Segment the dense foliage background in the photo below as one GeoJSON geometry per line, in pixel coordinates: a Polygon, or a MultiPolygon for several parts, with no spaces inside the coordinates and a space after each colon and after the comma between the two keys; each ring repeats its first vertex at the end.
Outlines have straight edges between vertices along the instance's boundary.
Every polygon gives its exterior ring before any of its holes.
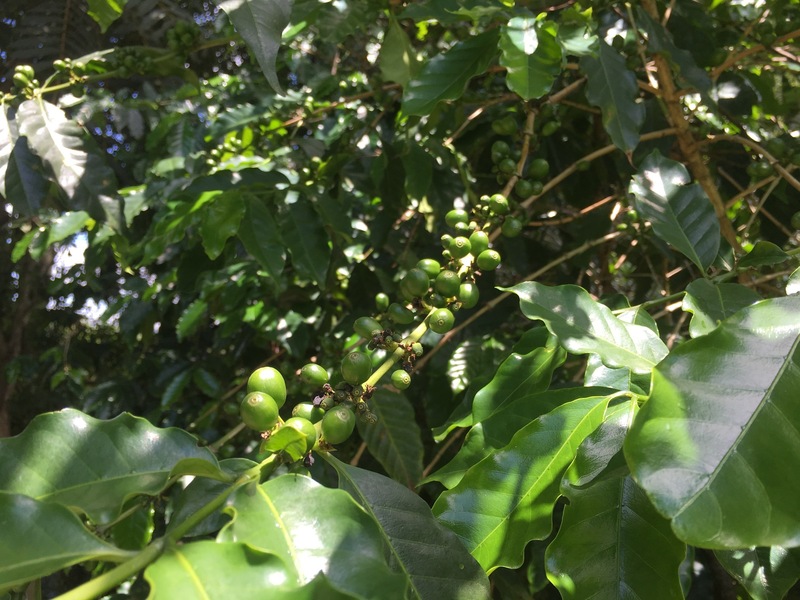
{"type": "Polygon", "coordinates": [[[0,267],[0,464],[0,593],[69,597],[192,597],[359,598],[782,598],[800,577],[799,465],[800,185],[794,173],[800,164],[799,5],[796,1],[547,2],[529,1],[225,0],[218,3],[168,0],[5,0],[0,25],[0,187],[3,240],[0,267]],[[308,452],[301,438],[281,437],[269,454],[238,416],[248,377],[258,367],[277,367],[289,387],[282,417],[321,392],[298,377],[303,364],[322,364],[336,385],[343,356],[368,347],[375,368],[366,415],[346,442],[308,452]],[[408,293],[407,273],[429,257],[477,286],[479,301],[408,293]],[[482,268],[441,239],[471,232],[482,227],[503,259],[498,270],[482,268]],[[353,322],[372,315],[409,347],[395,351],[353,332],[353,322]],[[439,303],[455,313],[455,327],[436,334],[427,313],[439,303]],[[412,310],[412,324],[389,318],[377,293],[412,310]],[[389,381],[394,363],[407,365],[412,385],[401,392],[389,381]],[[444,218],[455,208],[467,210],[466,224],[444,218]]]}

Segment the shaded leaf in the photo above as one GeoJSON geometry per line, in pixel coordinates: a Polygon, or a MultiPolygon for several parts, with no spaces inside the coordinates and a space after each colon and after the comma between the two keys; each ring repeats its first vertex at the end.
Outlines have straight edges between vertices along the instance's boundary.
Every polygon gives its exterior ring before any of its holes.
{"type": "Polygon", "coordinates": [[[283,236],[292,258],[292,263],[301,275],[322,286],[326,280],[331,253],[328,236],[321,224],[319,217],[308,200],[290,191],[287,209],[281,216],[280,223],[283,236]]]}
{"type": "Polygon", "coordinates": [[[190,304],[182,313],[178,320],[176,328],[176,333],[179,340],[182,340],[191,335],[195,332],[205,319],[208,307],[208,303],[205,300],[197,299],[190,304]]]}
{"type": "Polygon", "coordinates": [[[491,30],[457,43],[447,51],[432,58],[423,66],[418,76],[411,80],[405,88],[402,109],[406,115],[425,115],[430,113],[440,101],[455,100],[462,95],[467,84],[472,77],[484,72],[497,52],[498,30],[491,30]]]}
{"type": "Polygon", "coordinates": [[[501,566],[514,568],[522,564],[524,548],[530,540],[546,538],[552,527],[552,509],[559,495],[559,486],[562,474],[572,460],[581,441],[601,423],[608,399],[600,396],[572,401],[559,407],[520,429],[505,448],[494,452],[468,470],[458,485],[439,496],[432,510],[438,519],[457,534],[475,558],[488,573],[501,566]]]}
{"type": "Polygon", "coordinates": [[[414,410],[411,404],[403,394],[384,389],[378,389],[368,403],[371,411],[375,414],[378,420],[373,424],[362,424],[359,420],[357,427],[371,454],[377,459],[392,478],[412,489],[420,479],[422,471],[423,448],[420,429],[416,422],[414,410]]]}
{"type": "Polygon", "coordinates": [[[626,323],[614,315],[609,308],[593,300],[583,288],[573,285],[566,285],[550,287],[534,282],[524,282],[506,290],[518,295],[523,314],[530,319],[541,319],[548,329],[568,351],[577,354],[597,353],[608,367],[629,367],[633,373],[648,373],[668,352],[666,346],[652,330],[644,326],[626,323]]]}
{"type": "Polygon", "coordinates": [[[108,522],[116,516],[125,500],[136,494],[156,494],[162,491],[172,476],[191,474],[223,478],[213,454],[207,449],[198,447],[195,438],[181,430],[156,428],[144,419],[124,413],[111,420],[101,421],[71,408],[57,412],[38,415],[20,435],[0,441],[0,490],[25,494],[38,500],[63,504],[84,512],[96,523],[108,522]]]}
{"type": "Polygon", "coordinates": [[[684,165],[661,155],[656,149],[644,161],[638,173],[633,178],[630,188],[636,199],[636,206],[644,219],[651,221],[655,234],[673,246],[685,255],[704,271],[714,262],[720,247],[720,224],[710,200],[698,184],[688,184],[690,177],[684,165]]]}
{"type": "Polygon", "coordinates": [[[263,200],[255,194],[243,192],[245,207],[245,215],[239,227],[237,234],[248,253],[254,257],[273,279],[279,279],[284,267],[286,258],[286,251],[275,219],[263,200]]]}
{"type": "Polygon", "coordinates": [[[383,536],[375,522],[345,491],[325,488],[308,477],[296,475],[283,475],[260,485],[249,485],[237,490],[228,503],[233,519],[219,534],[218,541],[241,542],[263,551],[276,554],[286,564],[288,577],[307,584],[322,572],[338,589],[367,598],[404,598],[408,582],[407,576],[394,574],[384,560],[383,536]]]}
{"type": "Polygon", "coordinates": [[[67,118],[63,111],[54,105],[38,98],[22,102],[17,112],[20,134],[27,137],[32,151],[41,158],[69,199],[69,207],[74,210],[86,210],[94,219],[106,221],[113,228],[119,230],[124,224],[121,202],[111,197],[116,191],[116,180],[113,172],[100,155],[90,151],[83,130],[73,121],[67,118]]]}
{"type": "Polygon", "coordinates": [[[237,190],[220,193],[202,207],[202,216],[199,230],[204,248],[208,257],[213,260],[219,257],[223,250],[228,239],[236,235],[241,221],[245,213],[245,205],[237,190]]]}
{"type": "Polygon", "coordinates": [[[100,25],[101,32],[105,33],[109,26],[120,17],[128,0],[88,0],[88,9],[87,14],[100,25]]]}
{"type": "Polygon", "coordinates": [[[638,95],[638,85],[634,73],[626,67],[624,58],[601,40],[598,54],[583,56],[580,61],[581,69],[586,73],[588,80],[586,95],[590,103],[600,108],[602,112],[602,121],[615,146],[626,152],[631,152],[639,143],[639,132],[645,117],[644,105],[634,102],[638,95]]]}
{"type": "Polygon", "coordinates": [[[227,14],[237,31],[246,42],[250,53],[254,56],[271,87],[280,94],[284,93],[277,78],[276,62],[283,31],[290,22],[293,0],[225,0],[217,1],[218,6],[227,14]]]}
{"type": "Polygon", "coordinates": [[[757,242],[750,251],[738,261],[738,268],[747,268],[773,265],[783,263],[790,258],[790,255],[773,243],[762,240],[757,242]]]}
{"type": "Polygon", "coordinates": [[[0,546],[0,593],[5,589],[87,560],[101,560],[120,561],[130,557],[128,552],[119,549],[97,538],[87,530],[76,515],[64,505],[37,500],[21,494],[0,492],[0,526],[3,532],[3,542],[0,546]]]}
{"type": "Polygon", "coordinates": [[[796,500],[800,495],[800,481],[796,476],[800,451],[800,412],[796,400],[800,382],[798,347],[800,340],[800,298],[791,296],[759,302],[738,312],[707,335],[691,340],[676,348],[653,372],[653,393],[637,416],[625,444],[625,454],[634,476],[663,515],[671,519],[675,535],[690,544],[708,548],[734,548],[777,545],[788,546],[800,544],[800,520],[796,500]]]}
{"type": "Polygon", "coordinates": [[[415,76],[419,69],[419,65],[413,48],[407,35],[395,18],[390,18],[389,27],[385,33],[378,60],[384,81],[393,81],[405,86],[410,79],[415,76]]]}
{"type": "Polygon", "coordinates": [[[339,487],[345,490],[366,510],[379,526],[384,538],[385,550],[389,564],[395,571],[405,573],[411,581],[411,598],[426,599],[451,598],[455,600],[471,600],[489,597],[489,585],[486,575],[453,533],[437,522],[426,502],[402,485],[379,474],[348,465],[326,454],[325,459],[335,468],[339,476],[339,487]]]}
{"type": "Polygon", "coordinates": [[[784,548],[779,546],[751,548],[737,550],[716,550],[715,555],[720,563],[745,589],[753,600],[779,600],[785,597],[787,593],[800,578],[800,548],[784,548]]]}
{"type": "Polygon", "coordinates": [[[500,53],[500,64],[507,69],[506,86],[525,100],[542,97],[550,91],[561,70],[561,47],[557,42],[554,32],[542,22],[532,17],[514,17],[503,27],[499,42],[500,53]]]}
{"type": "Polygon", "coordinates": [[[334,600],[345,600],[354,597],[333,588],[323,575],[301,587],[292,576],[291,571],[278,556],[265,552],[242,543],[221,543],[210,541],[200,541],[180,546],[173,546],[145,570],[145,576],[151,588],[150,598],[157,600],[170,600],[178,597],[184,600],[227,600],[233,597],[240,599],[262,599],[266,597],[285,600],[330,598],[334,600]]]}
{"type": "Polygon", "coordinates": [[[692,318],[689,325],[689,332],[692,337],[696,337],[707,334],[718,326],[724,320],[731,316],[739,310],[762,299],[755,291],[739,284],[731,283],[725,283],[715,284],[705,279],[699,279],[691,282],[687,287],[682,306],[683,310],[692,313],[692,318]]]}
{"type": "Polygon", "coordinates": [[[575,400],[599,395],[604,397],[615,392],[607,388],[596,388],[583,387],[540,391],[533,390],[527,394],[522,394],[505,404],[492,415],[474,426],[469,430],[461,447],[455,457],[443,467],[426,478],[423,482],[438,481],[449,489],[458,484],[469,469],[495,450],[507,445],[517,431],[532,421],[562,405],[575,400]]]}

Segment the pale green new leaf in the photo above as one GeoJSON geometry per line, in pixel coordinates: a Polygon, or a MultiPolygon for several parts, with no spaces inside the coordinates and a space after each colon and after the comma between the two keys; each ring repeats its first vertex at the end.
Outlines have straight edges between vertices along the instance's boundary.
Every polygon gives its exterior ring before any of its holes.
{"type": "Polygon", "coordinates": [[[394,574],[384,559],[383,537],[376,522],[345,491],[323,487],[307,476],[287,474],[258,485],[252,484],[237,490],[229,501],[227,510],[233,518],[219,534],[218,541],[239,542],[278,556],[286,565],[288,577],[303,584],[310,582],[321,572],[338,589],[363,598],[405,599],[409,582],[407,574],[394,574]]]}
{"type": "Polygon", "coordinates": [[[683,310],[693,315],[689,325],[689,332],[692,337],[698,337],[706,334],[713,330],[724,320],[743,308],[761,300],[760,296],[750,288],[734,283],[725,283],[715,284],[705,279],[693,280],[687,287],[682,306],[683,310]]]}
{"type": "Polygon", "coordinates": [[[560,494],[559,487],[563,473],[574,457],[579,443],[602,422],[608,398],[593,397],[576,400],[561,406],[530,423],[517,432],[506,447],[492,453],[468,470],[458,485],[440,495],[433,507],[433,512],[441,522],[457,534],[470,552],[488,573],[500,566],[514,568],[522,565],[526,543],[534,539],[544,539],[551,532],[553,507],[560,494]]]}
{"type": "Polygon", "coordinates": [[[787,548],[779,546],[750,548],[738,550],[716,550],[715,556],[726,570],[742,585],[753,600],[782,600],[800,577],[800,548],[787,548]]]}
{"type": "Polygon", "coordinates": [[[554,32],[532,16],[512,18],[502,29],[499,45],[501,51],[500,64],[507,69],[506,86],[525,100],[542,97],[550,91],[561,70],[561,47],[556,40],[554,32]]]}
{"type": "Polygon", "coordinates": [[[467,84],[472,77],[485,71],[497,53],[498,30],[491,30],[457,43],[447,51],[432,58],[424,65],[418,75],[409,82],[404,91],[402,110],[407,115],[428,115],[440,101],[455,100],[462,95],[467,84]]]}
{"type": "Polygon", "coordinates": [[[121,202],[112,198],[117,186],[114,173],[99,154],[94,153],[85,139],[85,132],[58,107],[39,98],[23,101],[16,114],[20,134],[27,137],[31,150],[40,157],[68,198],[70,208],[74,210],[85,210],[96,219],[106,221],[117,230],[124,226],[121,202]]]}
{"type": "Polygon", "coordinates": [[[636,206],[643,218],[651,222],[656,235],[679,250],[704,271],[714,262],[720,247],[720,224],[710,200],[698,184],[689,184],[689,175],[683,164],[663,156],[655,149],[644,161],[638,173],[632,180],[629,191],[635,196],[636,206]]]}
{"type": "Polygon", "coordinates": [[[476,600],[489,597],[489,584],[486,575],[455,535],[436,520],[426,502],[402,485],[379,474],[348,465],[327,454],[324,458],[335,468],[339,476],[339,487],[349,493],[372,517],[379,526],[384,538],[385,551],[389,565],[397,572],[405,573],[411,582],[410,597],[422,600],[448,598],[455,600],[476,600]]]}
{"type": "Polygon", "coordinates": [[[145,576],[151,588],[149,597],[153,600],[228,600],[232,598],[239,600],[260,600],[266,598],[278,600],[314,600],[318,599],[345,600],[355,597],[335,589],[323,575],[302,586],[293,576],[289,567],[275,554],[267,553],[243,543],[222,543],[210,541],[200,541],[180,546],[173,546],[145,570],[145,576]]]}
{"type": "Polygon", "coordinates": [[[368,403],[371,410],[377,418],[377,423],[367,424],[358,423],[358,429],[371,454],[380,462],[390,477],[410,488],[415,487],[421,476],[423,467],[422,462],[424,452],[419,427],[416,423],[414,409],[410,402],[403,394],[380,388],[368,403]]]}
{"type": "Polygon", "coordinates": [[[225,0],[217,1],[218,6],[227,14],[237,31],[247,43],[248,49],[255,58],[271,87],[280,94],[284,93],[277,78],[276,62],[283,31],[290,22],[293,0],[225,0]]]}
{"type": "Polygon", "coordinates": [[[679,538],[692,545],[716,549],[756,546],[794,546],[800,544],[800,514],[796,508],[800,490],[800,408],[796,396],[800,385],[800,296],[790,296],[761,301],[736,313],[708,334],[679,345],[653,372],[653,393],[637,416],[625,444],[625,455],[636,480],[647,492],[657,509],[672,522],[672,529],[679,538]]]}
{"type": "Polygon", "coordinates": [[[22,494],[0,492],[0,528],[4,540],[0,547],[0,593],[9,588],[43,576],[77,563],[92,560],[120,561],[130,557],[129,553],[106,543],[89,532],[73,512],[61,504],[37,500],[22,494]]]}
{"type": "Polygon", "coordinates": [[[156,495],[164,489],[171,477],[181,475],[199,475],[225,479],[226,475],[220,471],[215,456],[207,449],[198,447],[197,440],[184,431],[173,428],[164,429],[155,427],[144,419],[124,413],[108,421],[98,420],[71,408],[57,412],[38,415],[20,435],[0,441],[0,490],[25,494],[38,500],[63,504],[85,513],[96,523],[108,522],[117,515],[126,499],[137,494],[156,495]]]}
{"type": "Polygon", "coordinates": [[[630,152],[639,144],[639,132],[645,117],[644,105],[635,101],[638,95],[638,85],[634,73],[626,67],[624,58],[601,40],[599,44],[599,52],[595,55],[588,55],[581,58],[580,64],[588,79],[586,94],[589,102],[601,109],[603,124],[615,146],[626,152],[630,152]]]}
{"type": "Polygon", "coordinates": [[[530,319],[541,319],[548,329],[568,351],[577,354],[593,353],[599,355],[605,365],[612,367],[629,367],[633,373],[647,374],[668,352],[666,346],[652,330],[644,326],[626,323],[612,314],[609,308],[593,300],[583,288],[573,285],[566,285],[549,287],[535,282],[524,282],[506,290],[518,295],[522,312],[530,319]]]}

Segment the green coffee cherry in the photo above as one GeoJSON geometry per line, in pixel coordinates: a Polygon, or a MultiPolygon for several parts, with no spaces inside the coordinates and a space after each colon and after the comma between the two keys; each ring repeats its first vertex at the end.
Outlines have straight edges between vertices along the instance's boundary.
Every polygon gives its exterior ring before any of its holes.
{"type": "Polygon", "coordinates": [[[516,171],[517,164],[515,160],[511,158],[505,158],[499,163],[497,167],[499,171],[508,175],[512,174],[516,171]]]}
{"type": "Polygon", "coordinates": [[[375,295],[375,301],[376,309],[380,312],[385,312],[388,308],[390,303],[390,299],[388,295],[382,292],[375,295]]]}
{"type": "Polygon", "coordinates": [[[557,121],[549,121],[544,124],[541,131],[541,135],[546,137],[554,134],[560,127],[560,123],[557,121]]]}
{"type": "Polygon", "coordinates": [[[424,350],[422,344],[418,342],[414,342],[411,347],[412,352],[414,353],[416,357],[418,357],[422,356],[424,350]]]}
{"type": "Polygon", "coordinates": [[[330,444],[338,444],[344,442],[351,436],[355,426],[356,417],[352,410],[344,406],[340,405],[327,412],[322,420],[321,427],[323,439],[330,444]]]}
{"type": "Polygon", "coordinates": [[[523,222],[516,218],[513,217],[505,219],[501,227],[501,233],[506,237],[512,238],[518,236],[522,232],[523,226],[523,222]]]}
{"type": "Polygon", "coordinates": [[[367,380],[370,376],[372,372],[372,365],[370,357],[366,354],[362,352],[354,351],[345,356],[341,364],[341,373],[345,381],[353,385],[359,385],[367,380]]]}
{"type": "Polygon", "coordinates": [[[240,416],[242,420],[247,427],[256,431],[265,431],[269,430],[277,423],[279,415],[277,404],[273,397],[265,393],[259,392],[251,392],[243,400],[240,406],[240,416]]]}
{"type": "Polygon", "coordinates": [[[448,226],[455,227],[457,223],[468,223],[469,219],[469,215],[466,210],[460,209],[454,209],[445,214],[445,220],[448,226]]]}
{"type": "Polygon", "coordinates": [[[542,158],[534,158],[531,162],[528,168],[528,172],[529,176],[535,179],[544,179],[548,175],[550,167],[548,161],[542,158]]]}
{"type": "Polygon", "coordinates": [[[286,387],[284,378],[278,370],[272,367],[262,367],[253,372],[249,378],[247,384],[247,393],[260,392],[270,395],[274,400],[279,408],[285,403],[286,397],[286,387]]]}
{"type": "Polygon", "coordinates": [[[413,268],[407,273],[402,282],[406,289],[415,297],[423,297],[427,292],[430,284],[428,274],[423,270],[419,268],[413,268]]]}
{"type": "Polygon", "coordinates": [[[317,440],[317,432],[312,422],[302,417],[291,417],[284,422],[284,427],[292,427],[306,436],[306,451],[310,451],[316,444],[317,440]]]}
{"type": "Polygon", "coordinates": [[[458,299],[464,309],[470,309],[477,305],[479,298],[479,292],[477,287],[474,283],[468,282],[460,284],[458,295],[458,299]]]}
{"type": "Polygon", "coordinates": [[[506,197],[501,194],[495,194],[490,197],[489,203],[489,207],[492,212],[498,215],[505,215],[510,211],[508,201],[506,197]]]}
{"type": "Polygon", "coordinates": [[[471,254],[475,257],[485,250],[489,248],[489,237],[487,233],[479,230],[472,233],[469,238],[471,246],[471,254]]]}
{"type": "Polygon", "coordinates": [[[396,389],[400,390],[404,390],[409,387],[411,382],[411,378],[410,374],[405,371],[401,369],[393,371],[391,378],[392,384],[396,389]]]}
{"type": "Polygon", "coordinates": [[[445,307],[448,302],[446,297],[439,293],[435,292],[428,296],[427,303],[435,307],[445,307]]]}
{"type": "Polygon", "coordinates": [[[501,257],[499,253],[491,248],[481,253],[477,258],[477,264],[480,270],[489,271],[496,269],[499,265],[501,261],[501,257]]]}
{"type": "Polygon", "coordinates": [[[429,325],[430,329],[436,333],[442,334],[452,329],[454,322],[454,317],[451,311],[446,308],[438,308],[430,314],[429,325]]]}
{"type": "Polygon", "coordinates": [[[404,306],[398,303],[392,303],[388,308],[387,313],[390,319],[397,324],[407,325],[413,322],[414,318],[414,313],[404,306]]]}
{"type": "Polygon", "coordinates": [[[496,140],[491,147],[491,152],[500,155],[504,157],[509,155],[511,151],[509,144],[502,140],[496,140]]]}
{"type": "Polygon", "coordinates": [[[463,258],[469,254],[471,250],[471,244],[468,238],[463,236],[458,236],[452,240],[448,248],[452,256],[457,259],[463,258]]]}
{"type": "Polygon", "coordinates": [[[314,406],[311,402],[303,402],[305,403],[300,403],[293,408],[291,416],[304,418],[313,423],[319,422],[325,416],[325,410],[318,406],[314,406]]]}
{"type": "Polygon", "coordinates": [[[514,191],[518,196],[522,198],[526,198],[533,195],[533,182],[527,179],[519,179],[514,187],[514,191]]]}
{"type": "Polygon", "coordinates": [[[445,298],[453,297],[458,293],[461,280],[456,272],[448,270],[444,270],[439,273],[434,282],[434,289],[445,298]]]}
{"type": "Polygon", "coordinates": [[[302,367],[300,375],[302,382],[319,387],[325,384],[328,380],[328,374],[325,368],[320,365],[313,363],[308,363],[302,367]]]}
{"type": "Polygon", "coordinates": [[[417,263],[416,267],[420,269],[426,273],[430,279],[434,279],[438,274],[441,269],[440,263],[434,259],[426,258],[427,259],[422,259],[417,263]]]}
{"type": "Polygon", "coordinates": [[[370,341],[376,333],[380,333],[383,329],[380,323],[374,318],[365,316],[356,319],[353,326],[356,333],[363,338],[370,341]]]}

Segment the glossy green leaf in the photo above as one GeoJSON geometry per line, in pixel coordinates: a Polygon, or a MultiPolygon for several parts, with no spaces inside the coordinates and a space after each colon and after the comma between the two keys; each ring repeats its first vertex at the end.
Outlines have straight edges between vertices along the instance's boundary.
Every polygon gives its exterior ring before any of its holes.
{"type": "Polygon", "coordinates": [[[339,476],[339,487],[345,490],[363,507],[379,526],[384,538],[385,550],[389,564],[396,571],[406,574],[412,583],[409,597],[422,600],[444,598],[467,600],[489,598],[489,585],[486,575],[455,535],[436,520],[426,502],[402,485],[379,474],[351,466],[327,454],[326,459],[336,470],[339,476]]]}
{"type": "Polygon", "coordinates": [[[236,191],[230,191],[218,195],[202,207],[202,215],[199,230],[203,245],[208,257],[213,260],[220,256],[228,239],[234,236],[238,231],[240,223],[245,213],[245,205],[240,194],[236,191]]]}
{"type": "Polygon", "coordinates": [[[590,103],[600,108],[602,112],[602,120],[605,128],[615,146],[626,152],[630,152],[638,145],[640,129],[644,121],[645,115],[644,105],[635,101],[638,95],[638,86],[635,74],[626,67],[624,58],[601,40],[598,55],[588,55],[581,58],[580,65],[588,79],[586,94],[590,103]]]}
{"type": "Polygon", "coordinates": [[[542,97],[550,91],[561,70],[561,48],[557,41],[553,30],[534,17],[514,17],[503,27],[499,42],[500,53],[500,64],[507,69],[506,86],[525,100],[542,97]]]}
{"type": "Polygon", "coordinates": [[[248,253],[254,257],[273,279],[278,280],[284,268],[286,259],[286,252],[277,222],[264,201],[254,193],[242,192],[245,204],[245,215],[240,224],[237,234],[248,253]]]}
{"type": "Polygon", "coordinates": [[[271,87],[280,94],[284,93],[278,79],[276,71],[276,61],[281,42],[283,31],[290,22],[293,0],[224,0],[216,4],[227,14],[231,22],[247,44],[250,54],[255,58],[271,87]]]}
{"type": "Polygon", "coordinates": [[[617,317],[605,306],[593,300],[583,288],[573,285],[566,285],[549,287],[535,282],[525,282],[507,289],[519,297],[521,310],[527,318],[542,320],[548,329],[568,351],[577,354],[595,353],[600,356],[604,364],[610,367],[629,367],[632,372],[646,374],[668,353],[666,346],[652,330],[644,326],[626,323],[617,317]]]}
{"type": "Polygon", "coordinates": [[[12,134],[12,125],[11,120],[13,117],[12,109],[3,103],[0,107],[0,196],[7,199],[8,195],[6,189],[6,174],[14,145],[16,136],[12,134]]]}
{"type": "Polygon", "coordinates": [[[76,211],[74,212],[65,212],[51,221],[48,225],[47,238],[47,244],[50,245],[64,240],[82,230],[91,217],[85,211],[76,211]]]}
{"type": "Polygon", "coordinates": [[[671,33],[661,24],[652,18],[641,5],[636,7],[636,18],[637,22],[647,34],[649,48],[652,52],[665,55],[676,68],[680,76],[690,85],[686,87],[693,87],[703,92],[707,92],[711,87],[711,80],[708,74],[697,65],[691,53],[674,45],[671,33]]]}
{"type": "Polygon", "coordinates": [[[784,548],[779,546],[751,548],[737,550],[716,550],[715,555],[720,563],[745,589],[753,600],[782,600],[800,577],[800,548],[784,548]]]}
{"type": "Polygon", "coordinates": [[[760,240],[753,247],[750,251],[738,261],[738,268],[748,268],[774,265],[782,263],[789,259],[790,255],[788,254],[775,244],[768,241],[760,240]]]}
{"type": "Polygon", "coordinates": [[[679,250],[704,271],[714,262],[720,247],[720,224],[712,205],[699,184],[689,184],[690,176],[683,164],[663,156],[656,149],[644,160],[638,173],[633,178],[630,188],[635,197],[637,207],[643,218],[651,222],[656,235],[679,250]]]}
{"type": "Polygon", "coordinates": [[[199,475],[224,478],[212,453],[207,449],[198,447],[196,439],[182,430],[156,428],[144,419],[124,413],[109,421],[101,421],[72,409],[38,415],[20,435],[0,441],[0,490],[21,493],[42,501],[60,503],[85,513],[96,523],[108,522],[114,518],[127,498],[137,494],[157,494],[163,490],[171,477],[179,475],[199,475]]]}
{"type": "Polygon", "coordinates": [[[585,488],[565,486],[564,492],[569,501],[558,534],[547,550],[547,576],[558,589],[563,599],[600,599],[639,598],[651,600],[679,600],[684,598],[681,588],[678,569],[685,556],[685,545],[672,534],[668,521],[657,512],[647,497],[630,476],[618,476],[597,481],[585,488]]]}
{"type": "Polygon", "coordinates": [[[260,485],[251,485],[238,489],[229,502],[229,511],[233,519],[219,534],[218,541],[241,542],[266,552],[274,553],[284,561],[290,578],[304,584],[310,582],[321,572],[340,590],[366,598],[404,598],[409,581],[407,576],[393,573],[384,559],[383,536],[374,520],[344,491],[326,488],[307,477],[299,475],[283,475],[260,485]]]}
{"type": "Polygon", "coordinates": [[[260,550],[243,543],[221,543],[210,541],[201,541],[179,546],[173,546],[145,570],[145,576],[151,588],[149,599],[158,600],[171,600],[177,598],[184,600],[227,600],[231,598],[259,600],[265,598],[284,600],[320,599],[345,600],[354,597],[333,588],[324,576],[320,576],[301,587],[291,570],[278,556],[260,550]]]}
{"type": "Polygon", "coordinates": [[[281,215],[280,224],[282,233],[292,259],[292,264],[301,275],[322,286],[326,280],[331,253],[328,236],[321,224],[319,217],[308,200],[291,191],[288,196],[289,201],[286,212],[281,215]]]}
{"type": "Polygon", "coordinates": [[[143,505],[139,498],[134,498],[123,507],[126,511],[139,505],[135,510],[113,526],[111,530],[111,538],[116,546],[128,550],[142,550],[151,542],[154,530],[154,516],[155,512],[153,506],[149,504],[143,505]]]}
{"type": "Polygon", "coordinates": [[[382,465],[390,477],[410,488],[414,487],[421,477],[422,470],[423,448],[420,429],[415,420],[414,408],[404,394],[384,389],[378,389],[368,403],[371,411],[377,416],[377,423],[371,424],[357,423],[358,430],[369,451],[382,465]]]}
{"type": "Polygon", "coordinates": [[[205,300],[197,299],[190,304],[182,313],[178,320],[176,328],[176,333],[179,340],[182,340],[196,332],[207,316],[208,304],[205,300]]]}
{"type": "Polygon", "coordinates": [[[5,589],[87,560],[100,560],[119,561],[129,558],[129,553],[106,543],[89,532],[74,513],[61,504],[39,501],[24,495],[0,492],[0,525],[4,542],[0,546],[0,594],[5,589]]]}
{"type": "Polygon", "coordinates": [[[614,389],[581,387],[539,391],[533,390],[529,393],[517,395],[513,400],[505,404],[489,417],[473,426],[468,432],[462,445],[455,457],[443,467],[426,478],[423,482],[438,481],[448,489],[452,488],[460,482],[467,470],[491,453],[507,445],[517,431],[532,421],[562,405],[578,399],[613,394],[614,389]]]}
{"type": "Polygon", "coordinates": [[[467,84],[472,77],[485,71],[497,52],[498,30],[491,30],[457,43],[447,51],[432,58],[423,66],[417,77],[411,80],[405,88],[402,109],[406,115],[428,115],[440,101],[455,100],[462,95],[467,84]]]}
{"type": "Polygon", "coordinates": [[[282,452],[286,454],[292,462],[301,459],[309,450],[308,445],[308,441],[304,433],[293,427],[282,427],[272,434],[269,439],[265,441],[261,447],[261,450],[276,453],[282,452]]]}
{"type": "Polygon", "coordinates": [[[29,217],[36,214],[45,202],[50,191],[51,184],[43,175],[42,163],[39,157],[33,154],[26,142],[27,138],[15,136],[14,144],[5,167],[4,179],[0,179],[0,192],[21,216],[29,217]]]}
{"type": "Polygon", "coordinates": [[[691,282],[687,287],[683,302],[682,309],[693,315],[689,325],[689,332],[692,337],[696,337],[707,334],[718,326],[724,320],[743,308],[762,299],[754,290],[738,284],[732,283],[715,284],[705,279],[699,279],[691,282]]]}
{"type": "Polygon", "coordinates": [[[674,533],[689,544],[710,548],[732,548],[800,544],[800,515],[797,510],[800,482],[796,476],[800,463],[800,410],[796,400],[800,382],[798,347],[800,340],[800,297],[792,296],[761,301],[740,311],[709,333],[680,345],[653,371],[653,394],[642,408],[625,443],[625,454],[634,476],[663,515],[671,519],[674,533]]]}
{"type": "Polygon", "coordinates": [[[501,566],[513,568],[522,565],[525,545],[533,539],[544,539],[551,532],[553,507],[560,494],[559,487],[562,474],[572,460],[581,441],[601,423],[608,399],[602,396],[576,400],[561,406],[530,423],[517,432],[506,447],[494,452],[468,470],[458,485],[440,495],[433,507],[433,512],[441,522],[457,534],[471,553],[488,573],[501,566]]]}
{"type": "Polygon", "coordinates": [[[75,210],[85,210],[96,219],[106,221],[113,229],[119,229],[124,225],[121,203],[112,198],[116,185],[114,173],[101,156],[89,150],[89,145],[84,139],[85,133],[74,121],[70,120],[60,108],[41,99],[25,100],[19,107],[16,115],[21,135],[26,136],[33,152],[39,156],[69,199],[69,207],[75,210]]]}
{"type": "Polygon", "coordinates": [[[473,423],[477,424],[490,417],[505,406],[522,397],[529,397],[548,388],[555,369],[563,364],[566,354],[554,338],[550,337],[544,347],[535,348],[525,353],[513,352],[500,366],[491,381],[475,395],[472,407],[473,423]]]}
{"type": "Polygon", "coordinates": [[[560,12],[560,20],[557,35],[557,40],[562,47],[564,54],[576,56],[597,55],[599,51],[599,38],[594,31],[595,25],[591,18],[591,8],[581,12],[573,6],[560,12]]]}
{"type": "Polygon", "coordinates": [[[99,24],[101,32],[105,33],[109,26],[121,16],[127,2],[127,0],[88,0],[88,9],[87,14],[99,24]]]}
{"type": "Polygon", "coordinates": [[[389,25],[384,37],[379,56],[379,62],[382,78],[386,81],[394,81],[404,86],[417,74],[419,67],[415,52],[406,33],[395,18],[391,18],[389,25]]]}

